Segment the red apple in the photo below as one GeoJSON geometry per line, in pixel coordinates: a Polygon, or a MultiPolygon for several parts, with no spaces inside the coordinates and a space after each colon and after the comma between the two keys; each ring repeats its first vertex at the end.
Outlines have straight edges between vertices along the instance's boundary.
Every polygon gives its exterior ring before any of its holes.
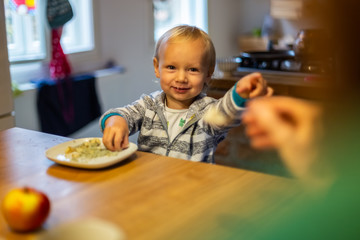
{"type": "Polygon", "coordinates": [[[43,193],[35,189],[26,187],[14,189],[7,193],[2,203],[2,211],[4,215],[5,219],[9,225],[13,230],[22,232],[34,230],[40,227],[44,222],[48,216],[50,211],[50,202],[48,197],[43,193]]]}

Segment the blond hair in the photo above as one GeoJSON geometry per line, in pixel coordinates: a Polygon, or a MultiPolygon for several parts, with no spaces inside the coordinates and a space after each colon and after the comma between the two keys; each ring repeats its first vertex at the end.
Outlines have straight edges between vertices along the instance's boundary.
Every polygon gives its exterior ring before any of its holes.
{"type": "Polygon", "coordinates": [[[209,66],[209,72],[212,74],[214,70],[216,61],[216,55],[214,46],[211,39],[207,33],[200,29],[194,26],[184,25],[180,25],[170,29],[163,34],[159,39],[156,44],[154,55],[155,58],[159,60],[159,51],[161,44],[172,41],[180,39],[185,40],[193,40],[202,39],[205,45],[206,53],[209,66]]]}

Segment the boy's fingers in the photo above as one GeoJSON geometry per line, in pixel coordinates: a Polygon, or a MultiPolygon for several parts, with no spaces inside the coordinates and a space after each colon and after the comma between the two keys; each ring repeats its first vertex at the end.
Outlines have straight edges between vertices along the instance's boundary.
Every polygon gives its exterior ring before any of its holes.
{"type": "Polygon", "coordinates": [[[108,149],[113,151],[114,150],[112,138],[112,134],[105,128],[103,138],[102,138],[104,146],[108,149]]]}
{"type": "Polygon", "coordinates": [[[128,136],[124,136],[124,138],[121,148],[123,149],[128,148],[129,144],[129,140],[128,136]]]}
{"type": "Polygon", "coordinates": [[[241,97],[240,93],[247,92],[248,95],[247,98],[251,97],[251,98],[259,96],[266,95],[268,87],[267,88],[267,83],[260,73],[252,73],[254,74],[250,74],[246,77],[245,78],[249,80],[244,82],[246,82],[246,85],[243,84],[243,85],[238,88],[238,92],[241,97]],[[246,91],[245,89],[246,86],[246,91]]]}
{"type": "Polygon", "coordinates": [[[238,91],[237,92],[240,96],[241,97],[244,99],[248,99],[249,98],[250,90],[246,88],[242,88],[238,91]]]}
{"type": "Polygon", "coordinates": [[[236,91],[241,97],[245,99],[249,98],[249,94],[251,91],[251,84],[249,83],[243,84],[245,83],[238,83],[236,90],[236,91]]]}
{"type": "Polygon", "coordinates": [[[262,82],[258,81],[254,87],[254,89],[250,92],[249,96],[251,97],[255,97],[263,95],[264,91],[264,86],[262,82]]]}
{"type": "Polygon", "coordinates": [[[121,145],[123,140],[123,136],[119,133],[118,134],[117,133],[113,139],[114,150],[119,151],[121,150],[121,145]]]}

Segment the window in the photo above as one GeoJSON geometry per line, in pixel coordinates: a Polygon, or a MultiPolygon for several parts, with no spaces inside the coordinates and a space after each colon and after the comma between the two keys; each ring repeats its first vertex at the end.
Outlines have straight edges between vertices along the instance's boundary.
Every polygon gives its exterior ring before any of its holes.
{"type": "Polygon", "coordinates": [[[92,4],[92,0],[70,0],[74,13],[74,17],[66,24],[64,28],[63,33],[61,40],[62,45],[65,53],[72,53],[92,50],[94,47],[93,18],[92,11],[93,13],[92,4]]]}
{"type": "Polygon", "coordinates": [[[5,13],[6,25],[8,48],[9,60],[12,61],[28,60],[41,59],[46,56],[45,51],[45,44],[44,31],[40,30],[43,28],[39,12],[39,8],[34,4],[33,9],[28,11],[27,7],[19,5],[19,6],[16,5],[14,0],[4,0],[5,8],[5,13]]]}
{"type": "Polygon", "coordinates": [[[163,33],[172,27],[181,24],[185,24],[194,25],[200,28],[206,32],[208,31],[207,4],[207,0],[153,0],[154,27],[154,40],[157,41],[163,33]]]}
{"type": "MultiPolygon", "coordinates": [[[[21,1],[19,0],[4,0],[7,37],[8,45],[9,61],[13,62],[33,60],[41,60],[45,59],[50,51],[47,47],[49,39],[45,38],[49,28],[46,17],[46,0],[21,1]],[[21,5],[21,2],[26,3],[21,5]]],[[[74,16],[64,27],[61,42],[65,53],[72,53],[92,50],[94,48],[92,4],[92,0],[70,0],[74,12],[74,16]]]]}

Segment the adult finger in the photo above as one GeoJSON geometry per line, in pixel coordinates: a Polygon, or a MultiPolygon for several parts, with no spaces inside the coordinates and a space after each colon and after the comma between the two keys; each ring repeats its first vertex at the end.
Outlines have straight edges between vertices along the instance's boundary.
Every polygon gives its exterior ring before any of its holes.
{"type": "Polygon", "coordinates": [[[266,96],[269,97],[273,95],[274,93],[274,89],[273,88],[268,86],[266,90],[266,96]]]}

